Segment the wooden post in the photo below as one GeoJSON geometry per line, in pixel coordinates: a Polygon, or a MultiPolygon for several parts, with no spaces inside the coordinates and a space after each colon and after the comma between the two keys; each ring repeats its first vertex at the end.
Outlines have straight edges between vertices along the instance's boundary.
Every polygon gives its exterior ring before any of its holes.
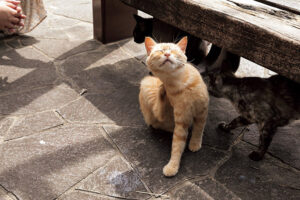
{"type": "Polygon", "coordinates": [[[133,30],[135,25],[135,21],[132,15],[137,13],[137,10],[124,4],[118,0],[93,0],[93,16],[94,34],[94,38],[102,42],[102,43],[106,43],[115,41],[123,39],[132,36],[133,30]]]}

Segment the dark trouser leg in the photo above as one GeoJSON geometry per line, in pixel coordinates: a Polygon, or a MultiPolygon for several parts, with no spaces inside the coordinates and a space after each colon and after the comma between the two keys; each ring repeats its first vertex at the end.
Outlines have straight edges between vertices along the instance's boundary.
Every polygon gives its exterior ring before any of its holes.
{"type": "Polygon", "coordinates": [[[227,124],[224,122],[220,123],[218,127],[222,130],[228,132],[231,130],[232,130],[239,127],[245,126],[250,124],[252,123],[248,121],[248,120],[241,116],[238,117],[234,119],[228,124],[227,124]]]}

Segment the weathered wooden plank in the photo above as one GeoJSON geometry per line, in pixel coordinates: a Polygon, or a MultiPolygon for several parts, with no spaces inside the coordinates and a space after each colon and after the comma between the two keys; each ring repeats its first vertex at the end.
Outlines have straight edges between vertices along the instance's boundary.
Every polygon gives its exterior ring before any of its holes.
{"type": "Polygon", "coordinates": [[[282,9],[288,11],[292,12],[296,14],[300,14],[300,0],[256,0],[256,1],[269,5],[282,9]]]}
{"type": "Polygon", "coordinates": [[[217,45],[225,48],[234,53],[244,57],[267,68],[294,80],[300,83],[300,15],[289,12],[260,3],[253,0],[211,0],[207,1],[197,0],[120,0],[125,3],[145,12],[161,20],[217,45]]]}

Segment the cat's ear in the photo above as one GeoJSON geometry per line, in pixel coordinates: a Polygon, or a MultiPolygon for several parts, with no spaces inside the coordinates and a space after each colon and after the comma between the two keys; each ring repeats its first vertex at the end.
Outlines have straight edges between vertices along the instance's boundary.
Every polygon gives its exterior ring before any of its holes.
{"type": "Polygon", "coordinates": [[[182,51],[185,52],[186,50],[187,45],[188,41],[188,40],[187,36],[183,37],[177,44],[177,46],[179,46],[182,51]]]}
{"type": "Polygon", "coordinates": [[[150,37],[145,37],[145,45],[147,53],[148,57],[149,56],[153,48],[156,44],[156,42],[150,37]]]}

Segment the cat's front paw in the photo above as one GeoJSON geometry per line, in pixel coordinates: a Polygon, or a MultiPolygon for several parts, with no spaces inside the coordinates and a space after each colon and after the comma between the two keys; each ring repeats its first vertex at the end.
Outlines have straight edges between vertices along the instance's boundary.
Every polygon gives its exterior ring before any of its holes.
{"type": "Polygon", "coordinates": [[[230,130],[227,123],[223,122],[221,122],[220,124],[219,122],[218,128],[223,131],[228,132],[230,132],[230,130]]]}
{"type": "Polygon", "coordinates": [[[260,153],[256,151],[253,151],[253,152],[249,154],[249,158],[252,160],[257,161],[259,161],[263,159],[263,155],[260,153]]]}
{"type": "Polygon", "coordinates": [[[188,147],[190,151],[194,152],[198,151],[201,147],[202,146],[200,141],[199,143],[198,141],[196,142],[191,140],[189,143],[189,146],[188,147]]]}
{"type": "Polygon", "coordinates": [[[168,177],[175,176],[178,172],[179,167],[171,164],[170,163],[166,165],[165,165],[163,169],[163,174],[168,177]]]}

